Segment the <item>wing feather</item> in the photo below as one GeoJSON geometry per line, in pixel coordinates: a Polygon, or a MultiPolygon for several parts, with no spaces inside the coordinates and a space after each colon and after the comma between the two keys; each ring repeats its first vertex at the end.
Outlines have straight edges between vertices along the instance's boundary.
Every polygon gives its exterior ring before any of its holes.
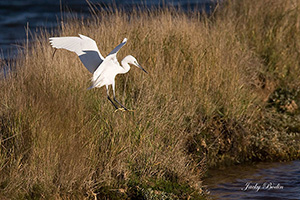
{"type": "Polygon", "coordinates": [[[116,53],[126,44],[127,40],[127,38],[124,38],[122,42],[123,43],[121,43],[111,51],[108,55],[109,56],[114,54],[118,54],[116,53]]]}
{"type": "Polygon", "coordinates": [[[94,87],[99,84],[97,80],[102,80],[102,77],[105,71],[109,70],[110,67],[117,65],[119,65],[119,63],[116,56],[119,50],[126,44],[127,40],[127,38],[124,38],[124,40],[118,46],[113,49],[103,61],[101,64],[94,73],[92,79],[93,85],[94,87]]]}
{"type": "Polygon", "coordinates": [[[86,36],[79,34],[80,37],[55,37],[49,38],[50,42],[50,43],[54,48],[59,49],[64,49],[68,50],[77,54],[84,65],[91,73],[94,73],[100,64],[103,62],[104,58],[101,54],[97,46],[96,42],[92,39],[86,36]]]}

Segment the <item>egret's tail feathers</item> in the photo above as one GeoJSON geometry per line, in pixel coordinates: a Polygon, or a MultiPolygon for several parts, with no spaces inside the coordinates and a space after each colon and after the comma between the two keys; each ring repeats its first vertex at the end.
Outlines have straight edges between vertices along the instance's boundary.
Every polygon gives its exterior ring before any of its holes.
{"type": "Polygon", "coordinates": [[[92,89],[96,87],[100,88],[100,86],[101,88],[104,84],[102,80],[100,81],[91,81],[93,82],[91,86],[86,90],[88,90],[92,89]]]}

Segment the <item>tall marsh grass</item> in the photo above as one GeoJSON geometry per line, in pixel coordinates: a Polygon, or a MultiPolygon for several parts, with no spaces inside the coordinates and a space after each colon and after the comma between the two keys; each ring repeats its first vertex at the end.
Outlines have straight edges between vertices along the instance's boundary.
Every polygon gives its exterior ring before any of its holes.
{"type": "Polygon", "coordinates": [[[141,65],[148,71],[149,75],[134,67],[127,74],[116,76],[116,95],[132,112],[116,112],[106,98],[105,89],[86,90],[90,85],[90,75],[75,54],[59,49],[52,59],[53,50],[47,40],[54,34],[45,32],[37,36],[31,47],[20,53],[19,59],[9,64],[13,69],[7,78],[1,80],[0,129],[0,197],[7,198],[28,199],[51,198],[56,199],[91,198],[124,199],[152,196],[159,199],[163,196],[182,199],[199,198],[203,193],[201,179],[207,167],[248,161],[299,158],[299,108],[299,64],[300,58],[299,1],[270,0],[257,2],[243,1],[228,1],[221,5],[212,16],[180,13],[170,9],[143,12],[135,11],[129,15],[121,11],[111,12],[97,11],[91,20],[70,19],[63,21],[57,36],[74,36],[79,33],[95,39],[102,54],[106,55],[127,36],[128,42],[118,54],[119,61],[128,54],[135,56],[141,65]],[[277,91],[292,91],[289,99],[280,100],[273,95],[277,91]],[[275,109],[279,100],[286,109],[281,112],[275,109]]]}

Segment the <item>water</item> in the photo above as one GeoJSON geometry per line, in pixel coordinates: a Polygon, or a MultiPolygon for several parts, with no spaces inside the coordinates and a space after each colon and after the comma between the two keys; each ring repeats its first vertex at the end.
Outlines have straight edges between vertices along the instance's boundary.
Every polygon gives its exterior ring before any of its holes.
{"type": "MultiPolygon", "coordinates": [[[[68,9],[79,16],[86,17],[90,17],[90,12],[88,4],[85,0],[0,0],[0,60],[15,56],[17,52],[17,49],[20,45],[27,38],[26,31],[27,26],[32,33],[38,33],[41,28],[50,30],[57,27],[57,23],[61,16],[61,15],[66,16],[66,12],[60,12],[68,9]]],[[[116,1],[108,0],[88,0],[92,3],[99,6],[115,5],[120,8],[123,8],[129,12],[135,6],[145,6],[150,8],[154,6],[158,7],[162,6],[164,1],[165,5],[179,6],[184,10],[203,7],[205,7],[207,11],[211,5],[212,0],[147,0],[114,0],[116,1]]]]}
{"type": "Polygon", "coordinates": [[[205,179],[204,183],[210,192],[213,199],[232,200],[263,200],[267,199],[276,200],[300,200],[300,160],[296,161],[283,163],[261,163],[254,165],[244,165],[233,167],[226,169],[213,170],[209,171],[209,177],[205,179]]]}

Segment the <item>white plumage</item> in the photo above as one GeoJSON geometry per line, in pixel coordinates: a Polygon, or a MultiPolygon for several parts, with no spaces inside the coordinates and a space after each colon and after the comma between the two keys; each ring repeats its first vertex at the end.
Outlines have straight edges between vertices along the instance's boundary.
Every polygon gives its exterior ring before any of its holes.
{"type": "Polygon", "coordinates": [[[113,93],[113,97],[114,101],[118,103],[124,110],[129,110],[115,99],[115,75],[120,74],[127,73],[130,69],[129,64],[132,64],[140,68],[147,73],[138,63],[134,57],[130,55],[127,56],[121,61],[122,67],[119,63],[116,56],[118,51],[126,44],[128,38],[124,38],[121,44],[120,44],[111,51],[105,59],[100,52],[95,41],[89,37],[79,34],[79,37],[55,37],[49,38],[51,46],[57,49],[65,49],[76,53],[79,57],[82,62],[89,72],[93,73],[92,82],[92,86],[87,89],[93,89],[91,88],[106,86],[107,93],[107,97],[117,110],[118,109],[117,105],[113,102],[109,95],[109,85],[112,85],[113,93]]]}
{"type": "Polygon", "coordinates": [[[99,65],[103,62],[104,58],[99,51],[96,42],[92,39],[86,36],[79,34],[80,37],[53,37],[48,39],[50,39],[50,43],[54,48],[59,49],[65,49],[76,53],[86,68],[92,73],[96,70],[99,65]]]}

